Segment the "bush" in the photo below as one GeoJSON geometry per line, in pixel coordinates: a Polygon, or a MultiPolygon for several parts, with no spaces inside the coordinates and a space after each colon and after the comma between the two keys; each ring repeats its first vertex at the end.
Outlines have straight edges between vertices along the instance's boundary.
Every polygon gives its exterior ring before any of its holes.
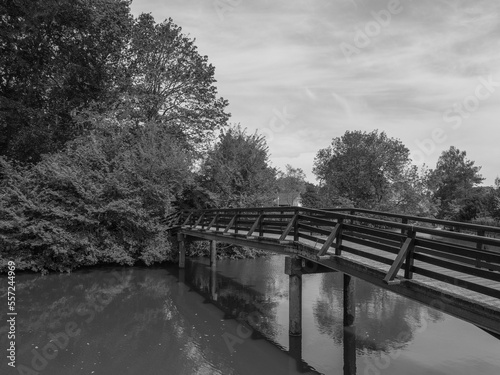
{"type": "Polygon", "coordinates": [[[165,229],[160,220],[172,211],[172,200],[190,178],[188,157],[170,138],[160,125],[150,124],[142,126],[104,121],[91,134],[79,138],[69,144],[63,152],[44,157],[39,164],[29,167],[19,167],[0,157],[0,203],[2,208],[0,212],[0,270],[4,269],[8,260],[15,260],[17,268],[45,272],[49,270],[68,271],[77,267],[102,263],[114,263],[131,265],[138,261],[148,264],[172,259],[171,247],[165,229]]]}
{"type": "MultiPolygon", "coordinates": [[[[253,259],[257,257],[269,255],[269,253],[263,250],[262,250],[217,242],[217,258],[220,259],[226,258],[231,259],[253,259]]],[[[210,257],[210,246],[209,241],[194,241],[189,243],[186,248],[186,255],[192,257],[210,257]]]]}

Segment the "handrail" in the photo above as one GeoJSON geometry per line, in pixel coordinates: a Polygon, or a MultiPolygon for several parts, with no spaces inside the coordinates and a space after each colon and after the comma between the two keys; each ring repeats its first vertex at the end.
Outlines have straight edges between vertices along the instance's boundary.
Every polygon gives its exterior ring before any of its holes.
{"type": "Polygon", "coordinates": [[[389,213],[385,212],[366,209],[354,208],[326,208],[323,210],[330,212],[342,212],[346,211],[353,212],[365,213],[374,215],[390,217],[409,220],[434,224],[446,226],[451,227],[458,227],[466,229],[481,230],[494,233],[500,233],[500,227],[487,226],[485,225],[469,223],[424,217],[416,216],[412,215],[389,213]]]}
{"type": "Polygon", "coordinates": [[[299,207],[259,207],[254,208],[205,209],[201,210],[183,210],[179,212],[176,221],[182,229],[216,233],[221,236],[231,236],[259,242],[266,241],[274,241],[283,245],[290,244],[306,251],[303,255],[319,259],[350,254],[369,260],[386,264],[390,266],[384,281],[389,284],[399,283],[405,280],[411,280],[415,274],[450,283],[500,299],[500,288],[496,289],[489,284],[483,285],[471,280],[470,275],[487,280],[492,280],[500,283],[500,239],[483,236],[487,232],[500,233],[500,228],[461,223],[374,211],[348,208],[340,209],[318,209],[299,207]],[[408,221],[437,223],[452,226],[458,224],[477,230],[477,234],[473,234],[445,231],[430,227],[409,224],[408,221]],[[450,276],[439,269],[455,270],[456,276],[450,276]],[[382,219],[364,216],[362,214],[382,216],[382,219]],[[393,217],[399,218],[402,222],[390,221],[393,217]],[[399,270],[404,270],[404,276],[399,275],[399,270]],[[489,245],[493,249],[484,249],[489,245]],[[333,248],[335,252],[329,252],[333,248]]]}

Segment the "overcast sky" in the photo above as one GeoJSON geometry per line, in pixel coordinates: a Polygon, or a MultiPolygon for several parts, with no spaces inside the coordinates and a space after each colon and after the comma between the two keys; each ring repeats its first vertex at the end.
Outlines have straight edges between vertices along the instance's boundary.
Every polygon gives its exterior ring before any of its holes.
{"type": "Polygon", "coordinates": [[[500,0],[256,0],[132,0],[132,14],[151,13],[159,23],[170,16],[195,41],[200,53],[207,56],[216,69],[217,87],[220,95],[229,101],[230,121],[266,136],[273,165],[284,170],[286,164],[302,168],[311,182],[315,181],[312,169],[314,158],[319,149],[327,147],[333,138],[341,136],[348,130],[385,131],[389,137],[398,138],[410,149],[415,165],[424,163],[433,169],[440,154],[452,145],[467,152],[467,157],[481,167],[486,185],[491,185],[500,172],[500,0]]]}

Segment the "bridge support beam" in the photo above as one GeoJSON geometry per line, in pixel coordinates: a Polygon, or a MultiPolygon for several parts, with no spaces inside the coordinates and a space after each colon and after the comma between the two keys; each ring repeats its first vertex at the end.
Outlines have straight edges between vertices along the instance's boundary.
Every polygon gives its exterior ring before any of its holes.
{"type": "Polygon", "coordinates": [[[300,336],[302,332],[302,274],[301,270],[302,266],[302,260],[298,258],[286,257],[285,260],[285,273],[289,275],[289,335],[294,336],[300,336]]]}
{"type": "Polygon", "coordinates": [[[216,246],[216,242],[215,240],[211,240],[210,243],[210,267],[211,267],[215,268],[216,266],[217,253],[216,246]]]}
{"type": "Polygon", "coordinates": [[[185,260],[186,248],[185,250],[186,244],[186,237],[183,233],[179,233],[177,237],[179,249],[179,257],[178,264],[179,268],[185,268],[185,260]]]}

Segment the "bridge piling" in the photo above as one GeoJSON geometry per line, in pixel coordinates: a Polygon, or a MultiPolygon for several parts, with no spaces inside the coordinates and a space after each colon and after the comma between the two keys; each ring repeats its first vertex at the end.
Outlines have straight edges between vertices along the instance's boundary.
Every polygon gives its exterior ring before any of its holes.
{"type": "Polygon", "coordinates": [[[185,268],[185,259],[186,249],[185,250],[186,243],[185,245],[186,240],[185,235],[181,233],[179,233],[177,237],[179,249],[179,257],[178,264],[179,268],[185,268]]]}
{"type": "Polygon", "coordinates": [[[211,240],[210,243],[210,266],[211,268],[215,268],[216,266],[217,253],[216,246],[216,242],[215,240],[211,240]]]}
{"type": "Polygon", "coordinates": [[[302,265],[302,260],[298,258],[286,257],[285,260],[285,273],[289,275],[289,335],[294,336],[300,336],[302,332],[302,275],[301,271],[302,265]]]}

